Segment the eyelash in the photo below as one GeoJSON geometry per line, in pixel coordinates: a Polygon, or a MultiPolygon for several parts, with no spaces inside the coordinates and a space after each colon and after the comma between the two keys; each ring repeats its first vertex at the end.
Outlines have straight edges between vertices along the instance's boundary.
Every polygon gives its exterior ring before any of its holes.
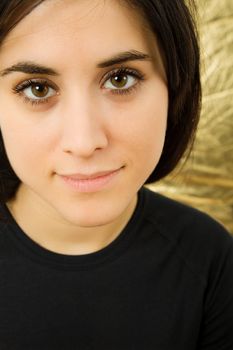
{"type": "MultiPolygon", "coordinates": [[[[57,89],[54,85],[43,79],[30,79],[28,80],[23,82],[18,85],[12,89],[14,94],[16,94],[23,99],[25,103],[29,103],[33,106],[35,106],[48,103],[51,97],[43,98],[39,99],[39,98],[34,100],[29,98],[23,94],[23,91],[27,88],[37,84],[51,88],[55,90],[57,90],[57,89]]],[[[145,80],[145,75],[135,70],[129,68],[123,67],[122,67],[110,72],[105,76],[105,80],[104,83],[105,83],[111,78],[121,75],[130,75],[137,79],[139,81],[128,89],[110,89],[112,94],[117,95],[128,95],[134,92],[139,86],[141,82],[145,80]]]]}

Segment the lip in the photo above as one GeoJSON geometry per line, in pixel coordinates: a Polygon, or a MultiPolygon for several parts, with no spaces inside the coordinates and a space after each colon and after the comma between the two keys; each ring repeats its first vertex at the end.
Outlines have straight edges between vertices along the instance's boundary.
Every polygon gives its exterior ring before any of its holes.
{"type": "Polygon", "coordinates": [[[66,185],[67,185],[72,189],[78,192],[84,193],[97,192],[103,189],[112,184],[114,180],[118,175],[122,168],[119,168],[121,169],[106,171],[98,172],[90,175],[84,174],[60,175],[60,177],[66,185]]]}
{"type": "Polygon", "coordinates": [[[81,173],[73,174],[61,175],[61,176],[74,180],[84,180],[93,179],[104,176],[108,175],[118,170],[120,169],[118,169],[116,170],[111,170],[98,172],[91,174],[79,174],[81,173]]]}

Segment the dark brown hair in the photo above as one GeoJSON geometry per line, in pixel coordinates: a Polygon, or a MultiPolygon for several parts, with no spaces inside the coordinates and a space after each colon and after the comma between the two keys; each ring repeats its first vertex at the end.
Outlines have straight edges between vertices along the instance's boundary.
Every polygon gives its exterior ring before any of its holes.
{"type": "MultiPolygon", "coordinates": [[[[168,119],[165,142],[160,160],[150,177],[146,180],[146,184],[154,182],[164,177],[174,169],[184,154],[188,157],[192,148],[199,119],[201,103],[200,60],[199,40],[195,22],[195,15],[196,11],[194,1],[189,1],[188,5],[182,0],[125,0],[125,3],[140,12],[150,29],[156,36],[163,55],[167,78],[169,95],[169,102],[168,119]]],[[[8,34],[18,23],[36,7],[46,0],[0,0],[0,46],[8,34]]],[[[20,183],[19,179],[12,168],[7,157],[1,133],[0,131],[0,201],[7,201],[14,195],[20,183]]]]}

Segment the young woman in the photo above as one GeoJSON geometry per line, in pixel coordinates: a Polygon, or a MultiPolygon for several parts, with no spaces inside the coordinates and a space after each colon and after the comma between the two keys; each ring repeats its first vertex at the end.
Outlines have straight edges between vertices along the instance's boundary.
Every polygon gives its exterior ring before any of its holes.
{"type": "Polygon", "coordinates": [[[0,350],[102,349],[121,350],[233,350],[233,240],[229,233],[217,222],[202,212],[150,191],[144,185],[161,179],[173,170],[185,152],[190,151],[199,119],[201,95],[198,40],[191,11],[183,0],[91,0],[0,0],[0,127],[1,131],[0,176],[1,189],[0,224],[0,350]]]}

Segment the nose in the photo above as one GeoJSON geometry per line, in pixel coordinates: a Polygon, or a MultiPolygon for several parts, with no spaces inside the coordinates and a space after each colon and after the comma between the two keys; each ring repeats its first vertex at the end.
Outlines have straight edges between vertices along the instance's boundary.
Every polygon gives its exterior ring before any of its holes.
{"type": "Polygon", "coordinates": [[[108,139],[106,129],[104,125],[104,121],[101,115],[101,111],[96,110],[96,104],[93,102],[88,102],[83,99],[77,99],[72,101],[69,101],[68,106],[66,105],[63,110],[63,116],[64,123],[62,123],[62,142],[61,140],[63,152],[69,153],[79,157],[83,157],[83,158],[92,156],[95,151],[106,148],[108,144],[108,139]]]}

